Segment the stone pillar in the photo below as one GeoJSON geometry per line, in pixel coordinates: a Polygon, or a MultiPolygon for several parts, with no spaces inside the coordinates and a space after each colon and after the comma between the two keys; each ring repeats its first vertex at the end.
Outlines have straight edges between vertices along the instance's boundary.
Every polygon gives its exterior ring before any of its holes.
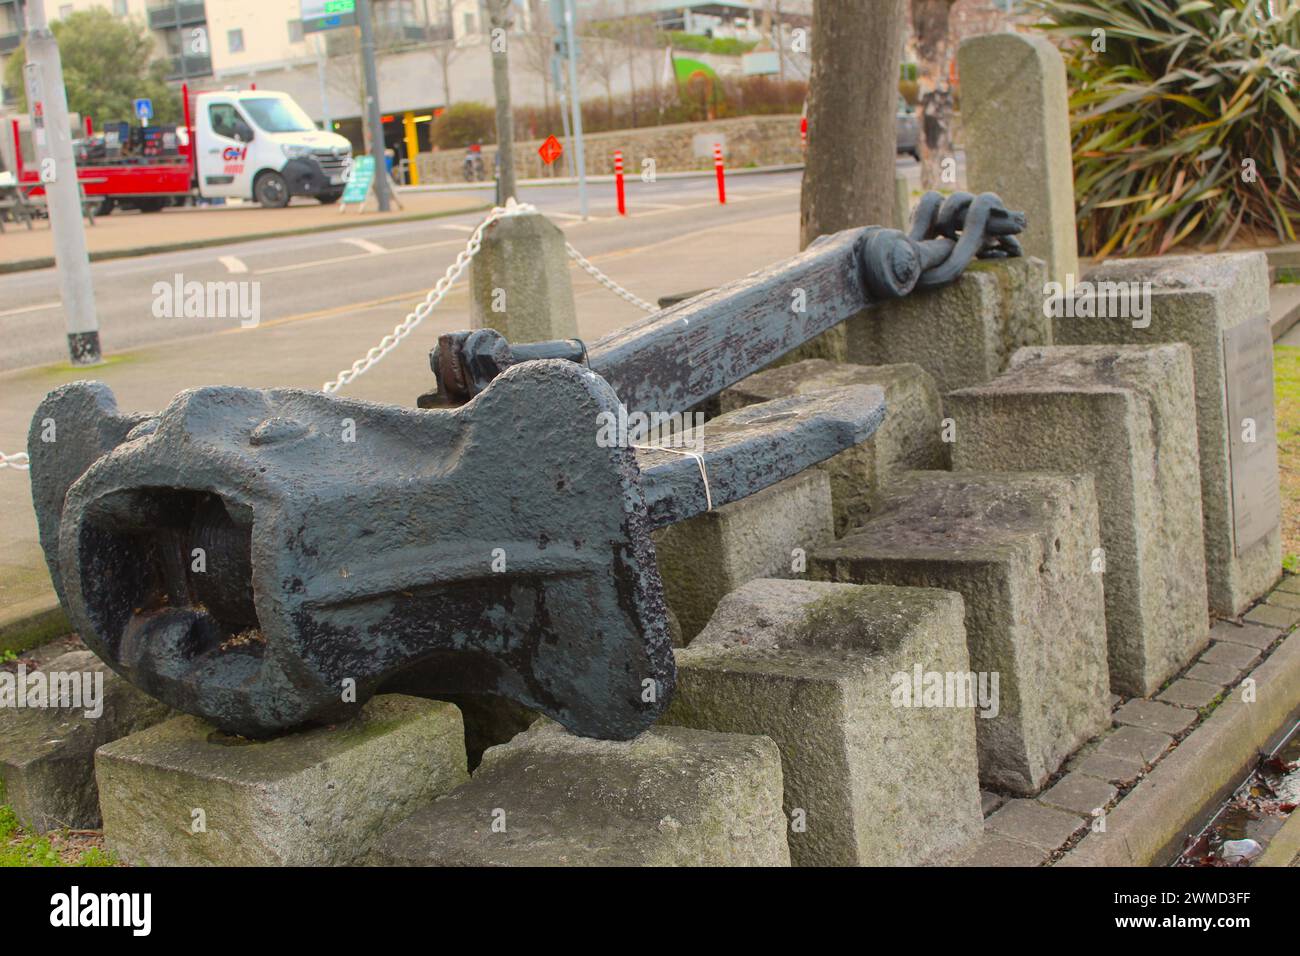
{"type": "Polygon", "coordinates": [[[467,780],[463,725],[457,708],[447,703],[392,694],[373,697],[353,720],[336,726],[312,728],[264,741],[228,736],[195,716],[178,717],[100,748],[95,760],[107,845],[127,863],[146,866],[353,865],[362,863],[381,834],[412,813],[467,780]]]}
{"type": "Polygon", "coordinates": [[[627,742],[576,737],[546,719],[506,744],[488,749],[471,782],[407,818],[380,839],[369,863],[396,866],[786,866],[790,863],[782,805],[782,767],[776,745],[765,737],[715,733],[659,724],[627,742]]]}
{"type": "Polygon", "coordinates": [[[1090,475],[912,472],[897,477],[877,496],[872,515],[860,528],[809,556],[811,578],[861,584],[943,588],[963,595],[970,667],[992,692],[996,678],[996,706],[975,719],[981,782],[992,788],[1031,796],[1038,791],[1071,753],[1109,724],[1107,654],[1102,575],[1090,571],[1089,560],[1099,541],[1097,501],[1090,475]]]}
{"type": "Polygon", "coordinates": [[[847,385],[878,385],[884,390],[887,412],[884,421],[870,439],[815,466],[828,474],[837,536],[867,517],[871,498],[889,474],[910,470],[947,469],[947,446],[941,439],[942,402],[932,377],[916,364],[864,366],[810,359],[795,364],[771,368],[755,374],[721,393],[721,408],[725,412],[751,404],[847,385]]]}
{"type": "Polygon", "coordinates": [[[481,250],[470,264],[471,321],[474,328],[494,328],[510,341],[518,343],[577,337],[576,311],[563,232],[541,214],[508,215],[491,224],[484,233],[481,250]]]}
{"type": "Polygon", "coordinates": [[[915,291],[902,299],[878,303],[845,322],[848,362],[869,366],[914,362],[932,376],[940,393],[990,380],[1002,371],[1017,347],[1051,344],[1051,325],[1042,308],[1045,264],[1035,258],[973,261],[955,282],[935,289],[915,291]]]}
{"type": "Polygon", "coordinates": [[[722,597],[750,579],[799,574],[810,550],[833,539],[833,516],[830,483],[825,471],[809,469],[755,494],[654,532],[653,538],[666,601],[679,621],[683,640],[688,643],[705,626],[722,597]]]}
{"type": "Polygon", "coordinates": [[[933,703],[899,696],[902,689],[911,690],[917,665],[924,674],[967,674],[969,670],[961,596],[951,591],[767,579],[749,582],[723,600],[707,627],[690,646],[677,652],[678,682],[665,722],[718,731],[768,736],[780,747],[792,864],[797,866],[916,865],[942,857],[982,832],[973,699],[933,703]]]}
{"type": "Polygon", "coordinates": [[[1280,499],[1278,490],[1272,380],[1267,261],[1263,252],[1115,260],[1089,271],[1084,289],[1092,294],[1091,317],[1078,317],[1081,291],[1061,305],[1076,317],[1065,314],[1053,319],[1055,341],[1062,344],[1103,343],[1145,345],[1181,341],[1192,348],[1209,605],[1214,614],[1227,618],[1237,617],[1278,580],[1281,572],[1280,499]],[[1253,443],[1241,440],[1253,426],[1253,443]],[[1145,302],[1145,314],[1132,313],[1145,302]]]}
{"type": "Polygon", "coordinates": [[[945,400],[956,427],[952,454],[955,471],[1015,470],[1093,474],[1099,503],[1106,606],[1111,691],[1126,696],[1148,696],[1208,643],[1208,621],[1191,354],[1183,344],[1148,347],[1128,346],[1075,346],[1020,350],[1006,374],[985,385],[949,393],[945,400]]]}
{"type": "Polygon", "coordinates": [[[1026,213],[1027,230],[1020,238],[1026,253],[1046,260],[1048,279],[1064,283],[1066,275],[1078,276],[1078,260],[1066,73],[1062,56],[1045,36],[1007,32],[970,37],[961,43],[958,53],[967,184],[972,192],[996,192],[1009,208],[1026,213]]]}

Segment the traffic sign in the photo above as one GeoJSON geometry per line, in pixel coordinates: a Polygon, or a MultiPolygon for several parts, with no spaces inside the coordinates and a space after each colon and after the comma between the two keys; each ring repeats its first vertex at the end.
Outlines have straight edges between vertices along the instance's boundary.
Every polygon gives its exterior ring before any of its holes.
{"type": "Polygon", "coordinates": [[[545,164],[549,165],[559,158],[563,152],[563,147],[559,140],[552,134],[541,146],[538,151],[540,156],[545,164]]]}
{"type": "Polygon", "coordinates": [[[319,32],[344,27],[357,26],[356,0],[301,0],[300,8],[301,18],[304,33],[319,32]]]}
{"type": "Polygon", "coordinates": [[[133,100],[135,114],[142,124],[145,123],[153,117],[153,110],[151,98],[137,98],[133,100]]]}

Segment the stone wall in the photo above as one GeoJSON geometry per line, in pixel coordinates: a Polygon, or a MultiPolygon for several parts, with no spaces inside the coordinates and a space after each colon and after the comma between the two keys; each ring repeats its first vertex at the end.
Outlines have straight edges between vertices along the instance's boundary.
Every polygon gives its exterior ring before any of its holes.
{"type": "MultiPolygon", "coordinates": [[[[728,169],[803,162],[798,114],[752,116],[588,134],[584,135],[587,175],[612,174],[614,150],[622,149],[628,178],[642,174],[642,159],[653,158],[657,173],[712,168],[712,144],[721,141],[728,169]]],[[[466,149],[450,149],[418,155],[420,183],[460,181],[466,149]]],[[[516,141],[515,158],[517,175],[520,179],[567,176],[567,164],[563,157],[547,168],[537,154],[542,140],[516,141]]],[[[496,146],[483,146],[486,175],[491,179],[496,146]]]]}

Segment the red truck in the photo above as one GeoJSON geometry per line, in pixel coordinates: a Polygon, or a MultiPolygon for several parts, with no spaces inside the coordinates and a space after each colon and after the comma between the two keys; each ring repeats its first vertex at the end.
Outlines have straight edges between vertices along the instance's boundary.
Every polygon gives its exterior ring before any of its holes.
{"type": "MultiPolygon", "coordinates": [[[[351,168],[351,146],[344,137],[320,130],[287,94],[255,90],[203,92],[193,96],[183,86],[184,126],[138,127],[124,122],[106,124],[97,132],[88,116],[84,137],[74,141],[79,181],[87,197],[102,197],[99,214],[106,214],[118,206],[149,212],[192,201],[195,197],[252,199],[269,208],[283,207],[294,195],[310,196],[328,204],[340,198],[351,168]]],[[[18,120],[12,120],[15,177],[35,195],[42,193],[38,168],[25,165],[18,120]]]]}

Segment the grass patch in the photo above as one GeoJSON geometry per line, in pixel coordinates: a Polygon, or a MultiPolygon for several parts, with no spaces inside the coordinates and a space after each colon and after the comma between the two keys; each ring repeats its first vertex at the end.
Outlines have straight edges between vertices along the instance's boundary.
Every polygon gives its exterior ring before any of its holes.
{"type": "Polygon", "coordinates": [[[1277,345],[1274,349],[1275,395],[1278,459],[1281,489],[1282,527],[1282,550],[1293,568],[1297,563],[1295,555],[1300,554],[1300,347],[1277,345]]]}
{"type": "Polygon", "coordinates": [[[12,809],[8,805],[0,804],[0,867],[62,867],[66,866],[105,867],[120,865],[114,856],[97,845],[84,846],[86,839],[83,834],[54,833],[40,836],[30,835],[24,831],[12,809]]]}

